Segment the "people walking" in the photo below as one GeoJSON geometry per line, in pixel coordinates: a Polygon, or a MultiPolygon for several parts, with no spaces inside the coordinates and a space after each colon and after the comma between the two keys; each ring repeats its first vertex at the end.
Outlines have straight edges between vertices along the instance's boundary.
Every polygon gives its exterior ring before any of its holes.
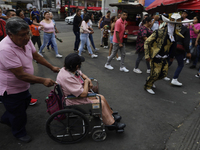
{"type": "Polygon", "coordinates": [[[74,51],[77,52],[78,50],[78,49],[80,42],[80,28],[79,28],[81,24],[82,20],[81,15],[81,11],[82,10],[78,9],[76,11],[76,16],[74,17],[73,24],[73,31],[75,36],[74,51]]]}
{"type": "MultiPolygon", "coordinates": [[[[144,43],[148,37],[152,34],[152,30],[150,28],[152,24],[151,21],[151,17],[146,17],[148,18],[144,19],[142,24],[143,24],[140,28],[138,34],[136,44],[136,52],[138,55],[136,62],[135,67],[133,70],[133,72],[140,74],[143,72],[138,68],[141,60],[142,60],[145,55],[144,48],[144,43]]],[[[150,73],[150,65],[148,61],[146,61],[147,69],[147,73],[150,73]]]]}
{"type": "Polygon", "coordinates": [[[126,21],[128,14],[129,13],[125,10],[123,10],[121,17],[121,18],[116,21],[114,33],[113,40],[113,48],[111,56],[109,57],[105,65],[105,69],[106,68],[110,70],[111,70],[115,69],[110,65],[111,63],[111,62],[116,55],[118,51],[119,49],[121,53],[121,54],[120,71],[127,72],[129,72],[128,68],[127,70],[124,64],[125,57],[126,53],[125,48],[125,43],[123,43],[123,39],[125,31],[125,26],[127,22],[126,21]]]}
{"type": "Polygon", "coordinates": [[[42,51],[45,47],[49,41],[50,40],[51,40],[54,46],[54,50],[56,54],[57,59],[58,58],[62,58],[62,54],[61,56],[58,52],[58,49],[55,37],[55,33],[54,24],[52,20],[51,21],[49,12],[45,12],[44,15],[44,19],[39,23],[45,28],[43,29],[44,33],[43,39],[43,44],[40,48],[39,52],[38,53],[43,57],[42,51]]]}
{"type": "Polygon", "coordinates": [[[87,23],[89,22],[89,16],[86,16],[83,20],[80,27],[80,31],[81,35],[80,34],[81,44],[78,51],[79,51],[79,55],[81,56],[85,43],[87,46],[87,47],[89,54],[91,57],[91,58],[95,58],[99,56],[97,55],[95,55],[92,51],[91,47],[90,46],[89,38],[89,34],[93,34],[94,32],[94,31],[90,29],[87,23]]]}

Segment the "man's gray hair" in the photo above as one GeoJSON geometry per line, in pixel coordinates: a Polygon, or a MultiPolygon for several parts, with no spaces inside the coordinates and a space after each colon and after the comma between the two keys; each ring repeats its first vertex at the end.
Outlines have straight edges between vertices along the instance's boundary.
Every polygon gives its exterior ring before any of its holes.
{"type": "Polygon", "coordinates": [[[6,26],[6,33],[8,34],[10,33],[15,35],[20,31],[23,29],[28,29],[29,27],[29,25],[25,22],[27,21],[25,21],[19,17],[16,16],[16,17],[9,18],[7,21],[6,26]]]}

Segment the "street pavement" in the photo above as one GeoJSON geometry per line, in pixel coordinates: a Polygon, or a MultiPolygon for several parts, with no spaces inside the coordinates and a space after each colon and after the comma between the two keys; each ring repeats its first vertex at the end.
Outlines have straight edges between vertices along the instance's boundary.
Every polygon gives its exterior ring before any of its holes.
{"type": "MultiPolygon", "coordinates": [[[[200,97],[200,90],[199,88],[200,80],[194,77],[198,70],[191,70],[188,65],[185,66],[178,80],[183,83],[183,87],[177,87],[171,86],[169,81],[160,80],[155,83],[156,87],[155,91],[157,95],[149,95],[144,89],[144,84],[147,77],[145,60],[141,61],[139,68],[144,72],[141,74],[136,74],[132,71],[134,67],[137,56],[135,53],[135,42],[126,43],[126,54],[125,65],[130,71],[129,73],[119,72],[119,61],[113,60],[111,63],[114,68],[115,69],[111,71],[104,68],[108,54],[108,49],[101,48],[98,52],[99,57],[94,59],[90,58],[87,52],[82,54],[86,60],[82,65],[82,71],[90,77],[94,77],[99,81],[100,93],[105,96],[110,105],[113,109],[118,111],[122,118],[121,122],[126,123],[125,133],[119,134],[113,131],[108,131],[106,140],[102,142],[94,142],[89,134],[82,142],[74,144],[66,145],[55,142],[49,138],[45,130],[45,123],[49,116],[46,107],[45,98],[53,87],[49,88],[39,84],[31,85],[30,91],[33,98],[38,98],[38,104],[31,106],[27,109],[28,120],[26,128],[28,133],[33,139],[33,141],[29,143],[23,143],[14,138],[11,133],[11,129],[7,126],[0,124],[0,150],[62,150],[66,149],[75,150],[83,149],[88,150],[111,150],[109,149],[118,150],[185,150],[188,146],[189,150],[197,150],[200,141],[199,128],[200,123],[199,118],[200,111],[199,107],[200,97]]],[[[58,44],[59,53],[65,56],[73,52],[73,49],[75,37],[72,31],[72,25],[67,25],[63,22],[57,22],[57,27],[60,32],[57,36],[63,40],[63,43],[57,42],[58,44]]],[[[57,74],[37,63],[33,62],[35,70],[35,75],[56,80],[57,74]]],[[[49,52],[45,49],[44,57],[52,64],[56,66],[63,67],[64,62],[64,58],[55,58],[55,54],[52,50],[49,52]]],[[[97,48],[99,48],[100,32],[95,26],[94,41],[97,48]]],[[[168,77],[172,78],[178,62],[174,61],[173,65],[170,67],[168,77]]],[[[0,115],[2,115],[5,110],[3,104],[0,104],[0,115]]]]}

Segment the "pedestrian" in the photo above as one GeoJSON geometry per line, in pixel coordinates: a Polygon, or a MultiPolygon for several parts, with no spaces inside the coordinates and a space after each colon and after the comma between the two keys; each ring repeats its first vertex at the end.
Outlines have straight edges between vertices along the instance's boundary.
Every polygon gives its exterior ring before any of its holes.
{"type": "MultiPolygon", "coordinates": [[[[191,50],[194,46],[195,48],[195,43],[199,33],[200,29],[200,20],[199,16],[195,16],[193,20],[194,20],[192,25],[191,23],[189,28],[190,30],[190,48],[191,50]]],[[[197,63],[199,59],[199,56],[200,52],[198,52],[195,59],[193,62],[193,63],[190,67],[190,69],[196,68],[197,63]]],[[[198,51],[198,49],[196,50],[198,51]]]]}
{"type": "Polygon", "coordinates": [[[16,12],[13,10],[7,10],[6,13],[6,15],[8,19],[12,17],[16,16],[16,12]]]}
{"type": "Polygon", "coordinates": [[[99,20],[99,16],[96,10],[94,13],[94,20],[95,24],[97,24],[99,20]]]}
{"type": "MultiPolygon", "coordinates": [[[[32,35],[31,39],[34,45],[35,45],[36,42],[38,46],[38,49],[40,49],[41,45],[41,40],[39,30],[41,29],[42,31],[43,27],[44,26],[39,27],[41,26],[37,26],[33,24],[29,26],[32,33],[32,35]]],[[[37,21],[37,20],[36,16],[33,16],[32,19],[34,19],[31,21],[35,21],[34,20],[37,21]]]]}
{"type": "Polygon", "coordinates": [[[90,46],[89,38],[89,34],[93,34],[95,32],[90,28],[89,27],[87,23],[89,22],[89,16],[86,16],[83,20],[80,27],[80,34],[81,32],[80,38],[81,40],[81,44],[78,51],[79,51],[79,53],[80,57],[83,50],[85,43],[87,46],[87,47],[89,54],[91,57],[92,58],[96,58],[99,56],[94,54],[93,54],[92,50],[90,46]]]}
{"type": "Polygon", "coordinates": [[[3,19],[4,21],[8,19],[6,15],[3,13],[3,10],[0,6],[0,19],[3,19]]]}
{"type": "MultiPolygon", "coordinates": [[[[89,37],[91,44],[92,45],[95,52],[99,50],[99,48],[96,48],[95,43],[94,45],[93,34],[89,34],[89,37]]],[[[93,14],[88,15],[90,18],[88,23],[87,23],[90,29],[93,30],[92,27],[93,23],[92,22],[93,18],[93,14]]]]}
{"type": "MultiPolygon", "coordinates": [[[[151,23],[151,17],[147,17],[147,18],[143,20],[143,26],[140,27],[137,38],[136,45],[136,52],[138,55],[136,62],[135,67],[133,70],[133,72],[140,74],[143,72],[138,68],[141,60],[142,60],[145,55],[144,48],[144,43],[148,37],[152,34],[152,30],[150,28],[152,24],[151,23]]],[[[148,61],[146,61],[147,69],[146,73],[150,73],[151,69],[150,70],[150,65],[148,61]]]]}
{"type": "Polygon", "coordinates": [[[153,34],[146,40],[144,44],[145,54],[145,59],[150,62],[151,67],[151,71],[150,75],[147,79],[144,88],[147,92],[151,94],[155,94],[155,93],[152,89],[153,86],[155,88],[154,82],[158,80],[162,79],[167,76],[168,70],[168,59],[170,59],[174,58],[170,55],[169,57],[170,51],[170,49],[175,42],[175,33],[181,36],[179,32],[180,26],[182,23],[181,17],[179,13],[173,13],[170,19],[166,18],[167,17],[162,16],[163,21],[167,22],[168,25],[163,28],[153,32],[153,34]]]}
{"type": "Polygon", "coordinates": [[[142,21],[139,23],[139,27],[143,26],[143,20],[145,20],[148,16],[149,18],[149,14],[145,14],[142,21]]]}
{"type": "MultiPolygon", "coordinates": [[[[53,13],[51,12],[49,12],[50,16],[50,18],[53,22],[54,24],[55,32],[56,34],[59,33],[58,29],[56,27],[56,23],[54,19],[53,18],[53,13]]],[[[50,39],[47,45],[47,48],[49,51],[49,47],[50,45],[53,51],[54,47],[54,46],[51,40],[52,39],[50,39]]],[[[58,36],[55,35],[55,36],[56,37],[58,36]]]]}
{"type": "Polygon", "coordinates": [[[36,6],[33,6],[33,11],[31,11],[31,17],[36,16],[37,21],[39,24],[40,20],[40,15],[39,11],[36,10],[36,6]]]}
{"type": "MultiPolygon", "coordinates": [[[[183,21],[188,21],[190,19],[187,18],[189,14],[189,11],[188,10],[184,10],[182,13],[181,18],[182,16],[183,21]]],[[[184,26],[189,27],[191,25],[188,23],[183,23],[184,26]]]]}
{"type": "Polygon", "coordinates": [[[20,140],[24,142],[31,142],[31,137],[27,133],[25,128],[27,121],[27,117],[26,110],[29,104],[31,99],[31,95],[29,92],[30,83],[39,83],[44,85],[48,87],[52,86],[56,83],[52,79],[40,77],[33,75],[34,69],[32,63],[32,59],[34,59],[39,63],[49,68],[54,72],[59,72],[59,68],[53,66],[49,63],[37,53],[35,48],[30,39],[30,30],[28,25],[25,21],[18,17],[12,17],[7,21],[6,28],[7,36],[0,43],[0,97],[6,110],[2,116],[0,122],[7,125],[11,127],[13,136],[20,140]]]}
{"type": "MultiPolygon", "coordinates": [[[[190,58],[191,56],[189,48],[190,38],[190,34],[189,30],[186,26],[182,25],[181,28],[181,32],[180,32],[184,37],[185,38],[178,36],[176,36],[176,38],[177,46],[175,51],[173,51],[173,54],[176,59],[178,63],[178,65],[173,77],[173,79],[171,81],[171,85],[180,86],[182,86],[182,83],[178,81],[178,78],[184,66],[184,61],[185,53],[187,53],[187,57],[190,58]]],[[[172,62],[172,60],[169,62],[169,66],[171,66],[172,62]]]]}
{"type": "Polygon", "coordinates": [[[151,30],[153,30],[154,31],[159,29],[159,24],[158,19],[159,21],[159,15],[155,14],[154,14],[152,18],[153,18],[152,21],[152,25],[151,30]]]}
{"type": "Polygon", "coordinates": [[[82,20],[81,15],[81,11],[82,10],[78,9],[76,11],[76,16],[74,17],[73,24],[73,31],[75,36],[74,51],[77,52],[78,52],[78,48],[80,43],[80,28],[79,28],[81,24],[82,20]]]}
{"type": "MultiPolygon", "coordinates": [[[[117,20],[117,17],[115,16],[114,15],[111,19],[111,24],[110,37],[110,43],[109,54],[107,58],[109,58],[111,54],[113,47],[113,36],[115,28],[115,24],[117,20]]],[[[116,55],[116,60],[120,61],[121,59],[122,58],[118,56],[118,52],[116,55]]]]}
{"type": "Polygon", "coordinates": [[[87,8],[84,8],[83,12],[85,12],[81,15],[82,21],[88,14],[87,8]]]}
{"type": "Polygon", "coordinates": [[[6,35],[5,25],[6,27],[6,22],[2,19],[0,19],[0,41],[4,39],[5,38],[7,34],[6,35]]]}
{"type": "Polygon", "coordinates": [[[58,49],[55,36],[55,30],[53,21],[50,19],[50,15],[49,12],[45,12],[44,15],[44,19],[39,23],[44,27],[43,32],[44,30],[43,42],[42,46],[41,46],[39,51],[38,54],[40,54],[43,58],[42,51],[48,43],[50,39],[51,40],[54,46],[54,50],[56,54],[57,59],[58,58],[62,58],[62,54],[61,56],[58,52],[58,49]]]}
{"type": "Polygon", "coordinates": [[[104,33],[103,27],[106,25],[110,26],[109,27],[110,30],[111,19],[110,21],[110,16],[111,12],[109,11],[107,11],[107,14],[100,19],[98,26],[99,29],[101,29],[101,36],[100,43],[100,47],[103,47],[103,31],[104,33]]]}
{"type": "Polygon", "coordinates": [[[106,24],[103,28],[103,39],[104,45],[104,49],[107,49],[108,47],[108,42],[109,32],[109,28],[108,30],[109,26],[107,25],[106,24]]]}
{"type": "Polygon", "coordinates": [[[126,53],[125,48],[125,43],[123,43],[123,39],[125,31],[125,26],[127,22],[126,21],[128,14],[129,13],[125,10],[123,10],[122,13],[121,18],[116,21],[115,26],[114,34],[113,39],[113,48],[111,56],[109,57],[105,65],[105,69],[106,68],[110,70],[113,70],[114,69],[110,64],[113,59],[116,55],[118,51],[119,49],[121,53],[121,54],[120,71],[127,72],[129,72],[128,68],[127,70],[124,64],[125,57],[126,53]]]}

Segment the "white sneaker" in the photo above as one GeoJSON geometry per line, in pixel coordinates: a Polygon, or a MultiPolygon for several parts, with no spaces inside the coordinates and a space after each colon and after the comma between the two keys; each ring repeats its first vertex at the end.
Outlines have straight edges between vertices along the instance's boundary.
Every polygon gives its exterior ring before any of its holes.
{"type": "Polygon", "coordinates": [[[98,51],[99,49],[100,48],[95,48],[95,51],[98,51]]]}
{"type": "Polygon", "coordinates": [[[162,79],[166,80],[164,81],[170,81],[170,78],[166,77],[162,79]]]}
{"type": "Polygon", "coordinates": [[[146,89],[147,92],[153,95],[155,95],[155,92],[151,89],[146,89]]]}
{"type": "Polygon", "coordinates": [[[154,83],[152,87],[155,89],[156,87],[156,85],[154,83]]]}
{"type": "Polygon", "coordinates": [[[127,72],[129,72],[128,68],[127,70],[126,67],[120,67],[120,71],[127,72]]]}
{"type": "Polygon", "coordinates": [[[43,57],[44,57],[42,53],[38,52],[39,55],[43,57]]]}
{"type": "Polygon", "coordinates": [[[108,70],[113,70],[114,68],[110,65],[105,64],[105,68],[110,69],[108,70]]]}
{"type": "Polygon", "coordinates": [[[150,73],[151,69],[147,69],[146,73],[147,72],[149,75],[150,73]]]}
{"type": "Polygon", "coordinates": [[[141,70],[137,68],[136,70],[134,67],[133,72],[140,74],[143,72],[141,70]]]}
{"type": "Polygon", "coordinates": [[[106,46],[107,49],[110,47],[106,46]]]}
{"type": "Polygon", "coordinates": [[[106,46],[104,46],[104,49],[106,49],[106,46]]]}
{"type": "Polygon", "coordinates": [[[99,56],[94,54],[93,54],[92,53],[91,58],[97,58],[99,56]]]}
{"type": "Polygon", "coordinates": [[[108,60],[110,56],[107,56],[107,58],[108,60]]]}
{"type": "Polygon", "coordinates": [[[59,54],[57,54],[56,57],[58,58],[62,58],[63,56],[59,54]]]}
{"type": "Polygon", "coordinates": [[[115,59],[118,61],[121,61],[121,57],[119,57],[115,59]]]}
{"type": "Polygon", "coordinates": [[[190,64],[189,59],[187,59],[185,64],[189,64],[189,62],[190,64]]]}
{"type": "Polygon", "coordinates": [[[181,84],[177,79],[172,79],[171,84],[177,86],[182,86],[182,82],[181,84]]]}

